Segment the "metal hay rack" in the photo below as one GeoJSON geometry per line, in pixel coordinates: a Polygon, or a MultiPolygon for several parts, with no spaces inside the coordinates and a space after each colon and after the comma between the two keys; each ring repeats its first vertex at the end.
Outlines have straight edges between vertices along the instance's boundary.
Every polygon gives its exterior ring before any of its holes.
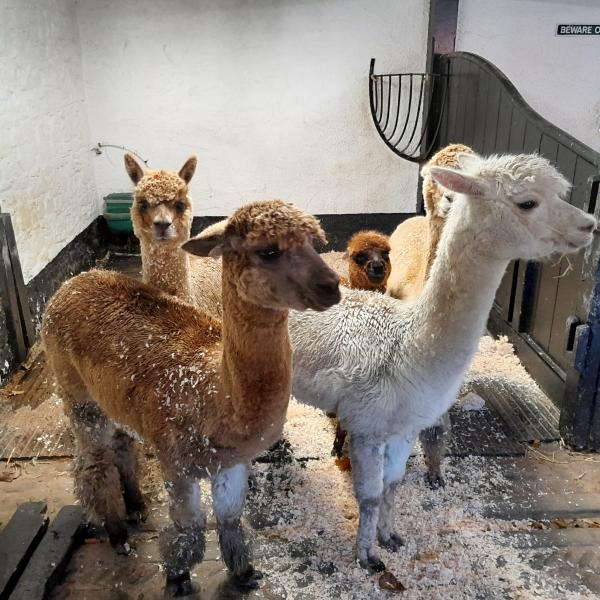
{"type": "Polygon", "coordinates": [[[371,114],[378,133],[390,149],[399,156],[412,162],[420,163],[427,159],[434,145],[442,119],[443,108],[446,102],[447,84],[448,78],[447,74],[422,73],[374,74],[375,59],[371,59],[369,75],[369,94],[371,114]],[[439,86],[442,86],[440,107],[436,109],[433,104],[434,96],[440,98],[439,86]]]}

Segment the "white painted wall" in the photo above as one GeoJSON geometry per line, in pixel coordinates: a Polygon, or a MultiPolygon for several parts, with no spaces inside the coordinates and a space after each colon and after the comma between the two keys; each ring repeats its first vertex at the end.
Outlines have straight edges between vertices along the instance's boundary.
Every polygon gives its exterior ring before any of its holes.
{"type": "Polygon", "coordinates": [[[31,279],[72,239],[98,215],[97,197],[91,159],[88,124],[85,112],[78,24],[76,18],[74,2],[70,0],[47,0],[41,1],[3,0],[0,5],[0,203],[3,211],[11,213],[25,280],[31,279]]]}
{"type": "MultiPolygon", "coordinates": [[[[153,168],[177,169],[193,152],[199,156],[199,167],[192,188],[196,214],[224,215],[245,201],[279,196],[315,213],[403,212],[416,209],[417,167],[394,156],[377,136],[369,112],[367,75],[370,57],[377,57],[378,71],[420,71],[425,67],[428,0],[377,0],[202,0],[79,0],[78,13],[82,41],[85,89],[93,140],[125,145],[138,151],[153,168]]],[[[100,194],[131,188],[122,166],[122,152],[109,150],[93,160],[100,194]]]]}
{"type": "Polygon", "coordinates": [[[557,24],[571,24],[600,23],[600,0],[460,0],[457,30],[456,50],[475,52],[493,63],[505,73],[530,105],[544,117],[596,150],[600,151],[600,36],[557,37],[555,33],[557,24]]]}

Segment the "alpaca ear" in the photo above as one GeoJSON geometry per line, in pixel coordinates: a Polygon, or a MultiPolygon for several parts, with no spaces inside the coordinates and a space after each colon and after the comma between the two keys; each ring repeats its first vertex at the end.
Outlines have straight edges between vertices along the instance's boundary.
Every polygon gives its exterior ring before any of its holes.
{"type": "Polygon", "coordinates": [[[474,170],[481,161],[481,157],[474,153],[461,152],[456,155],[456,160],[460,170],[474,170]]]}
{"type": "Polygon", "coordinates": [[[228,218],[205,228],[201,233],[185,242],[181,247],[185,251],[197,256],[207,257],[208,256],[216,258],[222,255],[225,245],[229,243],[229,239],[225,232],[228,222],[228,218]]]}
{"type": "Polygon", "coordinates": [[[144,173],[142,169],[132,155],[127,152],[124,156],[124,161],[126,170],[130,178],[135,186],[141,180],[144,175],[144,173]]]}
{"type": "Polygon", "coordinates": [[[186,184],[189,184],[195,172],[197,164],[197,159],[195,156],[191,156],[184,164],[180,170],[178,174],[180,178],[184,180],[186,184]]]}
{"type": "Polygon", "coordinates": [[[485,195],[487,187],[483,180],[474,176],[469,175],[465,173],[448,168],[433,166],[427,169],[427,173],[441,186],[451,191],[472,196],[481,196],[485,195]]]}

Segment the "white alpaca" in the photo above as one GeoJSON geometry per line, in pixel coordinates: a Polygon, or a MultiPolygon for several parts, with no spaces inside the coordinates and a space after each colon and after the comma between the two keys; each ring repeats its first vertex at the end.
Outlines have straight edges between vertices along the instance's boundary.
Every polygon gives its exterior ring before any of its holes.
{"type": "Polygon", "coordinates": [[[570,185],[543,157],[532,155],[480,157],[466,153],[459,158],[460,171],[434,166],[428,171],[439,184],[457,194],[444,229],[432,271],[420,297],[410,304],[366,291],[346,291],[341,303],[325,313],[293,313],[289,322],[294,355],[293,395],[302,402],[336,413],[343,427],[350,432],[353,485],[361,512],[356,543],[359,562],[363,567],[378,571],[385,568],[376,551],[375,541],[394,551],[403,543],[392,529],[394,493],[405,472],[405,465],[417,433],[436,423],[454,401],[484,329],[493,298],[510,259],[538,259],[554,253],[571,252],[590,244],[596,219],[562,200],[570,185]]]}

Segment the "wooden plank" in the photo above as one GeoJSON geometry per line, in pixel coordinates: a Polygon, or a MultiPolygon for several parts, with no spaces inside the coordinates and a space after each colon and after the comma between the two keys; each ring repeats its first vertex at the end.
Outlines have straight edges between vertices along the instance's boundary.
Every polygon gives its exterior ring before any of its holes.
{"type": "Polygon", "coordinates": [[[27,350],[26,344],[21,325],[20,313],[17,293],[12,272],[12,265],[3,220],[0,220],[0,292],[6,319],[7,326],[9,330],[9,338],[14,340],[14,349],[17,359],[21,362],[26,358],[27,350]]]}
{"type": "Polygon", "coordinates": [[[59,512],[51,524],[47,533],[35,551],[10,598],[12,600],[43,600],[46,596],[62,577],[75,548],[82,542],[84,530],[82,509],[77,506],[65,506],[59,512]]]}
{"type": "MultiPolygon", "coordinates": [[[[557,281],[558,285],[553,320],[550,337],[549,352],[559,365],[566,371],[569,365],[570,357],[566,351],[567,334],[566,329],[566,323],[569,316],[578,316],[582,321],[586,319],[587,314],[581,314],[578,310],[578,303],[586,286],[583,274],[583,268],[584,252],[579,252],[567,258],[563,258],[560,263],[560,271],[557,281]]],[[[571,182],[575,180],[577,165],[577,157],[573,151],[560,144],[557,156],[557,167],[566,178],[571,182]]],[[[578,203],[581,208],[584,204],[582,189],[571,191],[570,200],[578,203]]],[[[586,164],[582,160],[580,164],[586,164]]]]}
{"type": "Polygon", "coordinates": [[[513,107],[512,120],[508,146],[508,151],[512,154],[518,154],[523,152],[526,124],[526,119],[517,107],[513,107]]]}
{"type": "Polygon", "coordinates": [[[541,131],[529,120],[526,125],[525,136],[523,146],[523,153],[533,153],[538,152],[540,147],[541,141],[541,131]]]}
{"type": "Polygon", "coordinates": [[[465,72],[463,88],[464,100],[463,112],[464,112],[461,140],[467,146],[472,147],[474,138],[475,102],[478,96],[479,78],[479,67],[473,63],[467,63],[465,72]]]}
{"type": "MultiPolygon", "coordinates": [[[[559,261],[555,259],[553,262],[543,263],[540,268],[536,301],[533,316],[533,326],[531,334],[534,339],[545,351],[549,352],[550,337],[556,301],[560,271],[559,261]]],[[[543,135],[540,145],[540,154],[548,158],[551,162],[555,163],[558,151],[558,144],[550,137],[543,135]]]]}
{"type": "Polygon", "coordinates": [[[24,283],[18,252],[17,246],[11,219],[9,214],[0,214],[0,219],[3,220],[6,239],[7,243],[12,267],[12,271],[19,304],[21,318],[26,340],[26,344],[28,348],[32,347],[35,341],[35,333],[30,312],[27,290],[24,283]]]}
{"type": "Polygon", "coordinates": [[[445,144],[454,143],[458,142],[457,121],[459,117],[460,99],[461,73],[460,62],[452,60],[450,64],[449,86],[448,93],[448,113],[447,136],[445,144]]]}
{"type": "Polygon", "coordinates": [[[483,145],[484,154],[491,154],[496,152],[496,137],[498,129],[498,119],[500,107],[501,87],[497,79],[490,77],[489,85],[487,109],[487,113],[485,117],[485,133],[483,145]]]}
{"type": "Polygon", "coordinates": [[[478,77],[479,79],[479,85],[477,99],[475,106],[475,113],[473,127],[474,127],[472,147],[474,151],[481,154],[484,152],[485,120],[487,112],[487,108],[490,79],[485,70],[479,69],[478,77]]]}
{"type": "Polygon", "coordinates": [[[0,600],[8,599],[31,556],[46,531],[48,524],[48,518],[45,514],[47,507],[44,502],[29,502],[19,506],[14,515],[0,534],[0,600]]]}
{"type": "Polygon", "coordinates": [[[513,105],[507,93],[503,89],[500,96],[497,133],[494,151],[499,154],[506,153],[509,147],[509,139],[511,130],[513,105]]]}
{"type": "Polygon", "coordinates": [[[500,284],[497,290],[495,298],[495,304],[502,315],[503,319],[508,320],[509,314],[509,310],[513,286],[514,271],[516,263],[513,261],[508,265],[500,284]]]}

